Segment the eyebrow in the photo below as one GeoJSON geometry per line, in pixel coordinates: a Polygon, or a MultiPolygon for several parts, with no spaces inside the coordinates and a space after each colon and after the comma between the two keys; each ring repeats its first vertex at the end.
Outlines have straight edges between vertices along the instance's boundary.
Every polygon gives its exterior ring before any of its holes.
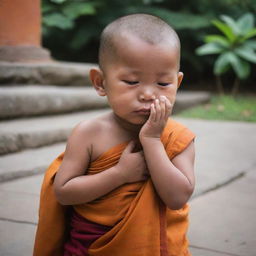
{"type": "MultiPolygon", "coordinates": [[[[173,72],[169,72],[171,71],[167,72],[160,72],[156,74],[157,76],[172,75],[173,75],[173,72]]],[[[138,71],[134,69],[135,70],[131,69],[130,68],[129,73],[136,75],[138,75],[142,73],[141,71],[138,71]]]]}
{"type": "Polygon", "coordinates": [[[131,68],[131,70],[130,68],[128,72],[135,75],[140,75],[138,74],[143,73],[141,72],[136,70],[131,68]]]}

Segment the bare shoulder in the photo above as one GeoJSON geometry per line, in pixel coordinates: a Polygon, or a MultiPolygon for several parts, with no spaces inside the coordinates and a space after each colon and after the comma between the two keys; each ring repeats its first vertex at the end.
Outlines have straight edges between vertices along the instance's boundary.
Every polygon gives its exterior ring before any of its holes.
{"type": "Polygon", "coordinates": [[[69,143],[73,141],[78,145],[82,144],[88,148],[93,146],[94,142],[101,133],[105,130],[106,126],[107,126],[106,115],[103,115],[99,117],[91,120],[86,120],[82,121],[75,126],[72,131],[69,137],[68,142],[69,143]]]}
{"type": "Polygon", "coordinates": [[[100,118],[98,118],[87,121],[82,121],[75,126],[70,135],[67,143],[63,161],[58,172],[58,177],[64,177],[65,180],[70,178],[84,174],[92,159],[92,155],[94,151],[93,149],[95,142],[97,139],[97,135],[102,133],[101,130],[103,129],[105,117],[103,116],[100,118]]]}
{"type": "Polygon", "coordinates": [[[86,153],[90,160],[93,161],[99,157],[103,153],[114,146],[130,139],[117,127],[110,112],[101,116],[89,121],[83,121],[78,124],[73,130],[69,138],[66,150],[68,153],[71,148],[75,154],[81,156],[81,158],[84,158],[84,154],[86,153]]]}

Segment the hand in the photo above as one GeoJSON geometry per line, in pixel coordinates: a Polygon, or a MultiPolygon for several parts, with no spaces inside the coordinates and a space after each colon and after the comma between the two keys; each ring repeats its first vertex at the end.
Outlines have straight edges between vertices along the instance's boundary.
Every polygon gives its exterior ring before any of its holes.
{"type": "Polygon", "coordinates": [[[160,99],[156,99],[151,105],[151,109],[149,118],[146,123],[142,126],[139,136],[141,143],[144,138],[155,138],[160,139],[160,137],[165,126],[169,116],[170,116],[172,108],[172,105],[168,99],[164,96],[160,96],[160,99]]]}
{"type": "Polygon", "coordinates": [[[132,152],[135,146],[135,142],[131,141],[127,146],[123,152],[117,165],[118,173],[119,173],[124,184],[127,183],[131,183],[136,182],[143,181],[147,179],[149,175],[146,164],[143,154],[143,151],[141,151],[133,153],[132,152]]]}

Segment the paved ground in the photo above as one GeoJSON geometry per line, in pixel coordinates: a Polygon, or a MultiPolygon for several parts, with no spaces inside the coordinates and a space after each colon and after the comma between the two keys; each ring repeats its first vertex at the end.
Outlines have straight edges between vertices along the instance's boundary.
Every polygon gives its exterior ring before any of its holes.
{"type": "MultiPolygon", "coordinates": [[[[256,206],[255,202],[256,196],[256,159],[255,155],[256,137],[256,124],[236,122],[223,122],[182,119],[179,120],[191,128],[197,134],[196,145],[197,150],[196,165],[197,188],[191,201],[191,222],[189,234],[192,256],[226,256],[230,255],[249,256],[256,256],[256,206]]],[[[28,256],[32,254],[33,240],[36,227],[39,193],[42,175],[37,175],[0,184],[0,198],[1,202],[0,215],[0,256],[28,256]]]]}

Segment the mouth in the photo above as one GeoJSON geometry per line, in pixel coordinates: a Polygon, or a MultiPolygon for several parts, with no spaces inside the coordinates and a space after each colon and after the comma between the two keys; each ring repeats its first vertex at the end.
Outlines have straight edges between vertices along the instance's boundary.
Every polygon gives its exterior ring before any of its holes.
{"type": "Polygon", "coordinates": [[[141,108],[143,109],[140,109],[134,112],[140,115],[150,115],[150,109],[146,108],[141,108]]]}

